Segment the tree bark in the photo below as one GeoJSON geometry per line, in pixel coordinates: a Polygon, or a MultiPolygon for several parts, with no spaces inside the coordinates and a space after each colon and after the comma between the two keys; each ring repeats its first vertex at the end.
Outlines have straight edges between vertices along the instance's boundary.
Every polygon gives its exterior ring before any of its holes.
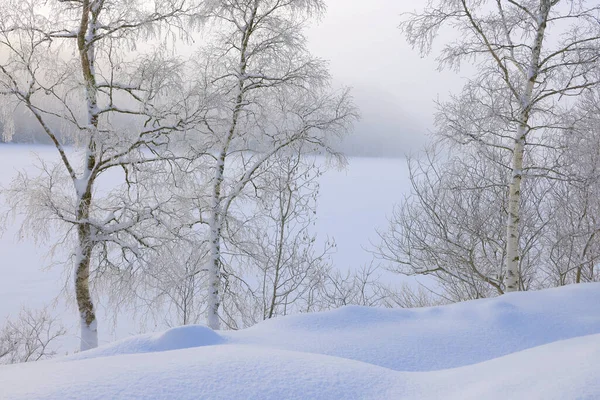
{"type": "Polygon", "coordinates": [[[76,298],[80,316],[80,329],[81,333],[80,340],[80,351],[84,351],[98,346],[98,341],[97,322],[93,303],[89,287],[90,264],[93,247],[91,240],[91,232],[88,224],[81,224],[78,229],[79,251],[77,258],[77,262],[75,278],[75,286],[76,298]]]}
{"type": "Polygon", "coordinates": [[[506,271],[506,292],[516,291],[520,290],[520,271],[519,267],[520,263],[519,246],[519,233],[521,190],[522,173],[526,131],[526,127],[522,124],[518,130],[513,151],[512,164],[512,178],[509,188],[508,211],[506,257],[507,262],[506,271]]]}
{"type": "Polygon", "coordinates": [[[90,0],[83,0],[81,22],[77,37],[77,43],[85,86],[85,92],[87,103],[87,128],[90,135],[86,152],[83,176],[74,182],[78,200],[77,208],[78,238],[77,261],[75,279],[75,286],[76,296],[80,317],[81,330],[80,347],[81,351],[97,347],[98,343],[97,322],[89,286],[90,266],[94,242],[89,222],[90,210],[92,202],[93,184],[95,179],[96,155],[95,137],[98,126],[97,89],[94,71],[94,47],[90,40],[96,33],[94,27],[97,21],[99,10],[94,9],[90,0]]]}
{"type": "Polygon", "coordinates": [[[258,2],[254,2],[249,21],[245,26],[241,40],[238,83],[236,100],[232,115],[231,123],[217,161],[213,187],[210,222],[210,256],[208,264],[208,282],[209,286],[207,314],[207,325],[214,330],[220,329],[220,322],[219,311],[220,305],[221,265],[221,238],[223,221],[226,217],[222,202],[222,186],[225,174],[225,165],[230,145],[236,135],[239,116],[244,106],[245,82],[245,76],[248,64],[247,51],[250,38],[253,32],[256,15],[258,8],[258,2]]]}
{"type": "Polygon", "coordinates": [[[222,222],[221,207],[221,187],[223,180],[225,156],[222,152],[218,162],[215,177],[215,183],[213,187],[211,216],[210,221],[210,256],[208,268],[208,279],[209,291],[208,296],[207,323],[210,328],[214,330],[220,329],[219,306],[220,308],[221,260],[220,248],[221,244],[221,226],[222,222]]]}

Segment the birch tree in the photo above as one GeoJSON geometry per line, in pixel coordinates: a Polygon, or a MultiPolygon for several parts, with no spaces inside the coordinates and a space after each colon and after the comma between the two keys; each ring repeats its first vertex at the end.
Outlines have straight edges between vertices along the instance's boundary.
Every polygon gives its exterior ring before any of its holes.
{"type": "Polygon", "coordinates": [[[324,62],[309,55],[302,31],[311,17],[316,17],[325,10],[322,0],[293,0],[285,2],[270,0],[243,0],[239,1],[224,1],[212,14],[213,41],[197,54],[199,76],[196,81],[199,95],[198,102],[204,111],[202,124],[198,125],[199,148],[210,150],[211,155],[201,158],[203,164],[212,174],[209,178],[209,211],[199,220],[208,231],[209,255],[206,265],[208,276],[207,322],[212,329],[219,329],[221,320],[219,313],[223,295],[222,284],[226,279],[223,252],[228,236],[227,230],[235,220],[236,209],[243,198],[248,198],[248,189],[267,161],[287,147],[302,142],[308,144],[307,150],[331,152],[327,137],[345,134],[356,115],[347,91],[335,91],[329,87],[329,76],[324,62]]]}
{"type": "MultiPolygon", "coordinates": [[[[506,203],[508,182],[507,173],[510,154],[497,150],[483,149],[478,143],[451,148],[438,144],[427,149],[420,158],[409,158],[409,175],[412,187],[411,194],[395,207],[388,229],[380,232],[382,242],[376,252],[378,257],[390,263],[389,267],[392,271],[412,276],[428,276],[435,279],[428,286],[446,301],[452,302],[489,297],[505,293],[504,274],[505,245],[504,222],[507,214],[506,203]]],[[[530,180],[523,187],[522,222],[519,233],[522,240],[520,267],[524,287],[529,288],[535,280],[538,264],[543,253],[542,238],[547,221],[543,200],[548,190],[536,180],[530,180]]]]}
{"type": "MultiPolygon", "coordinates": [[[[521,221],[521,199],[525,152],[531,136],[560,125],[553,112],[556,104],[571,96],[575,96],[597,83],[592,72],[598,62],[600,36],[597,22],[600,8],[596,2],[576,0],[569,1],[549,0],[493,0],[486,1],[454,0],[429,2],[423,11],[405,15],[401,27],[409,43],[425,54],[431,51],[433,42],[442,26],[450,28],[458,35],[455,40],[444,45],[438,57],[440,67],[460,68],[461,63],[472,62],[476,64],[476,77],[470,81],[472,88],[470,92],[488,111],[500,108],[502,117],[512,132],[511,137],[504,137],[504,144],[511,152],[509,194],[507,200],[505,278],[506,292],[524,289],[519,269],[520,253],[519,225],[521,221]]],[[[473,134],[471,127],[454,123],[454,131],[459,140],[477,140],[487,144],[486,131],[473,134]]],[[[449,121],[441,121],[443,126],[449,121]]]]}
{"type": "Polygon", "coordinates": [[[194,6],[183,0],[129,1],[83,0],[40,3],[32,1],[2,1],[0,29],[0,47],[3,55],[0,64],[0,91],[18,102],[37,122],[56,149],[60,164],[43,164],[40,178],[20,174],[9,193],[14,206],[26,206],[25,226],[38,234],[56,223],[65,234],[62,244],[74,239],[73,261],[75,294],[81,322],[81,351],[98,345],[96,312],[89,285],[93,276],[122,268],[131,271],[144,248],[152,248],[152,240],[139,225],[154,224],[160,203],[143,203],[142,189],[136,188],[139,168],[162,157],[159,153],[167,146],[169,134],[182,129],[180,86],[177,73],[178,63],[168,58],[163,50],[166,38],[184,32],[184,17],[194,6]],[[101,176],[114,169],[122,172],[123,189],[103,196],[97,192],[101,176]],[[157,51],[135,51],[143,46],[140,38],[153,36],[157,51]],[[68,137],[82,150],[72,152],[64,146],[68,137]]]}

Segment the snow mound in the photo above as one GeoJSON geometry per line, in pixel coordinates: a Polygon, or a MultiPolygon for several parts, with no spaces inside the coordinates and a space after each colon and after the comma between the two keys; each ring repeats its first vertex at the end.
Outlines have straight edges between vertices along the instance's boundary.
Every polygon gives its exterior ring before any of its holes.
{"type": "Polygon", "coordinates": [[[217,345],[224,343],[224,338],[208,327],[200,325],[190,325],[173,328],[161,333],[140,335],[121,340],[95,349],[79,353],[69,357],[69,359],[85,359],[118,355],[169,351],[196,347],[217,345]]]}
{"type": "MultiPolygon", "coordinates": [[[[440,380],[440,386],[434,384],[440,394],[438,398],[449,399],[485,399],[489,400],[522,399],[567,400],[565,399],[592,400],[600,399],[600,371],[598,367],[598,360],[600,356],[600,335],[590,335],[556,342],[526,350],[496,359],[465,367],[426,373],[421,376],[429,376],[431,380],[440,380]]],[[[427,398],[434,399],[435,395],[429,393],[427,387],[423,387],[423,392],[429,394],[427,398]]],[[[422,398],[415,395],[415,399],[422,398]]]]}
{"type": "Polygon", "coordinates": [[[198,347],[176,351],[125,355],[82,360],[41,362],[0,368],[0,385],[3,398],[18,400],[33,399],[41,400],[96,399],[183,399],[259,399],[263,400],[296,399],[384,399],[447,400],[592,399],[600,399],[600,373],[597,362],[600,356],[600,335],[593,335],[550,344],[482,363],[454,369],[428,372],[408,372],[396,371],[352,360],[315,354],[232,344],[221,346],[198,347]]]}
{"type": "Polygon", "coordinates": [[[257,347],[237,345],[213,346],[177,351],[128,355],[64,362],[51,362],[19,366],[4,370],[0,369],[0,384],[5,395],[14,400],[37,399],[41,400],[94,399],[256,399],[319,399],[388,398],[387,393],[393,382],[393,371],[358,362],[320,355],[279,350],[265,350],[257,347]]]}
{"type": "Polygon", "coordinates": [[[581,336],[600,333],[600,313],[597,308],[600,303],[600,283],[575,285],[535,292],[524,292],[507,294],[497,298],[478,300],[438,307],[415,309],[384,309],[350,306],[328,312],[298,315],[266,321],[246,330],[222,333],[231,342],[322,354],[352,359],[400,371],[428,371],[458,367],[481,362],[556,341],[581,336]]]}
{"type": "Polygon", "coordinates": [[[65,358],[26,364],[0,367],[0,398],[15,399],[238,399],[441,399],[600,399],[600,314],[597,308],[600,301],[600,284],[586,284],[538,292],[521,293],[441,307],[407,310],[395,310],[347,307],[331,312],[302,315],[268,321],[243,331],[217,333],[205,327],[193,326],[172,329],[160,334],[138,336],[101,348],[65,358]]]}

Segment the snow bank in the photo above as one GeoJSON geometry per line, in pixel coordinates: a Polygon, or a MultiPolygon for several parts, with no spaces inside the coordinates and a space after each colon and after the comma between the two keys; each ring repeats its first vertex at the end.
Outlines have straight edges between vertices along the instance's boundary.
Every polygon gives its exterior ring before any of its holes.
{"type": "MultiPolygon", "coordinates": [[[[431,390],[436,390],[439,394],[438,399],[483,399],[514,400],[523,399],[566,400],[570,399],[587,400],[600,400],[600,373],[598,361],[600,356],[600,334],[581,337],[557,342],[526,350],[493,360],[465,367],[423,374],[433,381],[431,390]]],[[[427,394],[427,399],[435,399],[434,394],[425,386],[422,391],[427,394]]]]}
{"type": "Polygon", "coordinates": [[[69,357],[69,359],[76,360],[127,354],[131,354],[155,352],[159,352],[197,347],[215,345],[223,343],[225,339],[209,328],[201,325],[191,325],[173,328],[161,333],[140,335],[121,340],[108,345],[91,350],[79,353],[69,357]]]}
{"type": "Polygon", "coordinates": [[[0,368],[0,384],[3,398],[18,400],[33,399],[59,400],[76,399],[274,399],[378,399],[460,400],[473,399],[501,400],[536,399],[600,399],[600,374],[597,361],[600,356],[600,334],[550,344],[471,366],[448,370],[428,372],[401,372],[351,360],[323,355],[239,345],[212,346],[165,352],[115,356],[73,361],[50,361],[0,368]]]}
{"type": "Polygon", "coordinates": [[[600,284],[582,284],[535,292],[526,292],[506,294],[498,298],[477,300],[440,307],[416,309],[381,309],[362,307],[346,307],[328,312],[294,316],[271,320],[242,331],[223,333],[232,342],[323,354],[357,360],[397,370],[408,371],[426,371],[458,367],[476,363],[559,340],[592,334],[600,333],[600,284]]]}
{"type": "Polygon", "coordinates": [[[386,393],[393,383],[394,373],[389,370],[363,363],[314,354],[276,350],[266,351],[259,347],[236,345],[226,345],[165,352],[118,356],[65,362],[51,362],[0,369],[0,385],[8,399],[39,399],[188,399],[318,399],[389,398],[386,393]]]}
{"type": "Polygon", "coordinates": [[[334,399],[583,399],[600,399],[600,314],[597,309],[600,299],[600,284],[588,284],[530,293],[521,293],[441,307],[409,310],[392,310],[349,307],[330,312],[290,317],[268,321],[245,331],[216,333],[205,327],[193,326],[173,329],[161,334],[139,336],[63,359],[0,368],[0,398],[17,399],[334,399]]]}

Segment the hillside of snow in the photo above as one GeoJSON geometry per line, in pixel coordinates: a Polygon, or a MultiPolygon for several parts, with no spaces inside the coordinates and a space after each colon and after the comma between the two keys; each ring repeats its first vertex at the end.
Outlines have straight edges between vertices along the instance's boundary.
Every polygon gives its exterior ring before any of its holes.
{"type": "Polygon", "coordinates": [[[600,284],[586,284],[535,292],[509,294],[501,297],[432,308],[396,310],[350,307],[328,312],[294,316],[267,321],[247,330],[232,332],[216,332],[201,326],[180,327],[161,333],[136,336],[90,351],[51,361],[0,367],[0,398],[15,399],[372,399],[600,399],[600,310],[600,284]]]}

